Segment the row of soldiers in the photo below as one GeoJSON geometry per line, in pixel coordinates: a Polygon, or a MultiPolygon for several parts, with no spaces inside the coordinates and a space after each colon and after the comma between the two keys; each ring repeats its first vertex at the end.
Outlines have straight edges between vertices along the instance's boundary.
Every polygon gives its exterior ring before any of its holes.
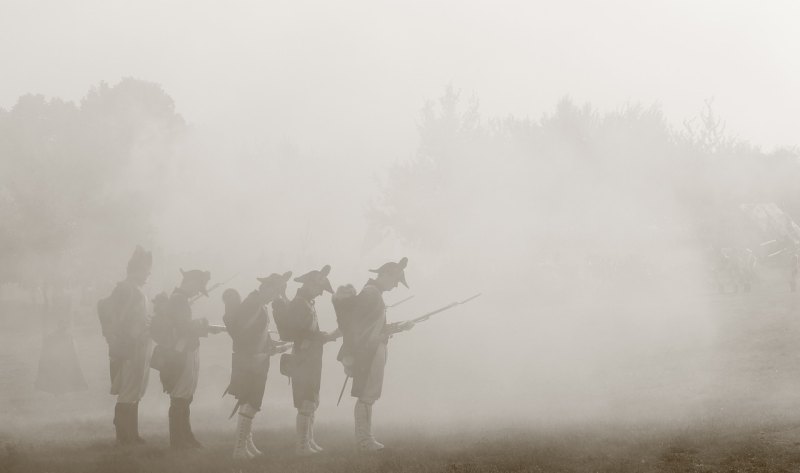
{"type": "MultiPolygon", "coordinates": [[[[712,248],[710,262],[711,271],[713,279],[719,293],[725,293],[729,288],[733,293],[744,292],[750,292],[753,284],[759,280],[758,270],[759,266],[759,261],[754,252],[749,248],[723,247],[725,248],[712,248]]],[[[800,244],[790,241],[785,248],[765,256],[766,261],[774,257],[780,257],[782,261],[782,267],[789,266],[785,277],[791,292],[796,292],[800,278],[800,244]]]]}
{"type": "Polygon", "coordinates": [[[272,355],[292,349],[281,357],[281,371],[291,376],[294,406],[296,410],[297,455],[310,455],[323,451],[314,438],[315,413],[318,407],[324,345],[341,337],[343,341],[338,357],[353,380],[351,395],[357,399],[354,414],[357,449],[376,452],[384,447],[372,435],[372,406],[381,396],[388,339],[391,334],[412,328],[415,323],[387,324],[383,294],[402,284],[408,288],[405,276],[407,258],[382,265],[359,293],[351,286],[340,287],[334,295],[329,278],[330,265],[293,279],[302,285],[290,301],[285,294],[292,273],[272,274],[258,280],[258,287],[243,299],[233,288],[222,293],[225,305],[224,326],[211,325],[206,319],[193,317],[191,303],[202,295],[207,295],[210,272],[198,270],[182,271],[182,282],[169,296],[159,295],[154,300],[153,318],[148,317],[147,302],[143,289],[152,269],[152,255],[138,246],[127,266],[127,277],[115,287],[111,295],[98,303],[101,326],[109,347],[111,394],[117,396],[114,418],[117,441],[121,444],[143,443],[138,428],[138,405],[146,390],[151,367],[159,371],[164,390],[170,397],[168,420],[170,446],[178,449],[202,447],[193,434],[190,419],[190,407],[198,384],[200,338],[227,331],[233,342],[231,380],[226,392],[236,398],[234,413],[238,413],[236,441],[233,453],[234,459],[248,459],[262,454],[252,441],[252,421],[261,408],[272,355]],[[331,333],[320,330],[314,301],[325,292],[331,293],[339,327],[331,333]],[[268,312],[271,307],[282,341],[272,339],[268,312]]]}

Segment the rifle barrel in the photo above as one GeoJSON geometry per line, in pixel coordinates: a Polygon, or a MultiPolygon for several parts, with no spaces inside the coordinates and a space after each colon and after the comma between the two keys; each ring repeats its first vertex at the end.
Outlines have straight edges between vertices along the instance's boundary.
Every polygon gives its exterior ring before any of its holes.
{"type": "Polygon", "coordinates": [[[398,306],[403,303],[413,298],[415,296],[413,295],[410,296],[395,303],[388,306],[386,307],[388,308],[392,308],[398,306]]]}
{"type": "Polygon", "coordinates": [[[471,301],[482,295],[479,293],[461,301],[455,302],[441,308],[418,317],[411,320],[415,323],[423,321],[438,313],[445,311],[456,306],[464,304],[471,301]]]}
{"type": "Polygon", "coordinates": [[[234,279],[239,274],[237,273],[230,278],[222,282],[217,283],[213,285],[203,293],[198,294],[193,297],[189,300],[189,304],[191,305],[202,297],[208,297],[208,294],[221,286],[226,285],[234,279]]]}

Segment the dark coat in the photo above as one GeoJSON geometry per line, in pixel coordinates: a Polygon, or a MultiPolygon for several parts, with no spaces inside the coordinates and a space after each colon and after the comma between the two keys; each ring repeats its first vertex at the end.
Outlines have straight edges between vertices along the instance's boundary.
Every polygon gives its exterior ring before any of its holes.
{"type": "Polygon", "coordinates": [[[206,319],[193,319],[188,295],[179,288],[176,288],[171,295],[167,304],[166,314],[169,319],[170,334],[168,343],[161,347],[161,355],[166,359],[160,372],[160,376],[165,392],[171,392],[184,370],[187,360],[186,353],[199,349],[199,338],[208,336],[208,323],[206,319]]]}
{"type": "Polygon", "coordinates": [[[319,403],[319,395],[321,380],[323,347],[325,334],[320,329],[313,299],[306,297],[301,288],[295,297],[289,304],[288,311],[294,326],[298,327],[298,336],[295,340],[292,353],[294,360],[292,375],[293,400],[296,408],[300,408],[304,400],[319,403]]]}
{"type": "Polygon", "coordinates": [[[353,369],[353,382],[351,396],[360,397],[370,372],[374,356],[379,345],[386,343],[385,329],[386,325],[386,307],[383,297],[383,291],[376,285],[374,280],[369,280],[357,297],[352,319],[345,335],[345,342],[348,346],[349,351],[354,360],[353,369]]]}
{"type": "Polygon", "coordinates": [[[269,355],[273,342],[268,332],[269,322],[267,310],[258,292],[253,290],[231,313],[226,313],[223,318],[227,330],[233,341],[233,348],[231,378],[229,385],[225,392],[234,396],[240,404],[248,404],[257,409],[262,405],[270,363],[269,355]]]}

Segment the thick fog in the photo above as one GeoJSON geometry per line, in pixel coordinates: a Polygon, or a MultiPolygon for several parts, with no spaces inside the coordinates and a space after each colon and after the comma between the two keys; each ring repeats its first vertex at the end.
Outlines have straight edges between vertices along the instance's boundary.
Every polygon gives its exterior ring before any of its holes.
{"type": "MultiPolygon", "coordinates": [[[[213,283],[225,281],[244,295],[258,287],[256,277],[292,270],[297,275],[330,263],[332,284],[362,286],[380,264],[408,256],[408,283],[385,296],[387,304],[415,296],[387,313],[391,321],[405,320],[481,292],[480,297],[392,338],[380,416],[396,425],[547,425],[578,422],[673,422],[713,415],[729,387],[757,392],[757,381],[722,370],[715,350],[727,302],[714,294],[708,249],[741,245],[745,237],[718,222],[742,204],[776,202],[795,214],[798,122],[791,113],[800,107],[800,60],[791,48],[800,38],[791,21],[800,11],[792,2],[776,2],[769,8],[709,1],[644,4],[633,2],[490,3],[427,2],[386,5],[369,2],[241,2],[224,6],[210,2],[83,2],[79,8],[62,2],[10,2],[0,17],[0,193],[2,334],[2,410],[14,429],[62,418],[105,417],[109,411],[107,355],[94,306],[124,276],[126,262],[137,244],[154,251],[153,273],[144,291],[151,297],[180,283],[180,268],[210,270],[213,283]],[[66,316],[89,389],[56,397],[34,390],[42,336],[66,316]],[[58,297],[68,298],[69,308],[55,304],[58,297]]],[[[233,403],[221,397],[230,373],[231,339],[223,333],[201,340],[201,379],[195,402],[208,418],[224,421],[233,403]]],[[[326,346],[319,417],[328,423],[351,417],[351,399],[334,406],[344,377],[333,342],[326,346]]],[[[286,425],[293,414],[290,390],[274,359],[265,398],[266,421],[286,425]]],[[[161,417],[168,401],[154,375],[141,409],[145,417],[161,417]]],[[[195,316],[222,323],[221,289],[194,304],[195,316]]],[[[316,303],[323,331],[337,328],[329,294],[316,303]]],[[[789,379],[769,392],[777,397],[794,385],[789,379]]]]}

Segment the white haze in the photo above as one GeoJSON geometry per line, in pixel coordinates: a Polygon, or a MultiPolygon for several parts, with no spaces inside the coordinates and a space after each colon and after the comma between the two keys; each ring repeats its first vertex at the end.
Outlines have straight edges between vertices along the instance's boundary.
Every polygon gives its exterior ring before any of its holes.
{"type": "MultiPolygon", "coordinates": [[[[64,2],[4,2],[0,23],[0,55],[3,59],[0,105],[8,110],[22,93],[34,92],[79,101],[90,85],[131,76],[160,83],[190,125],[157,189],[160,204],[153,214],[155,266],[147,294],[173,289],[181,268],[210,269],[216,281],[238,274],[231,285],[244,294],[255,287],[255,276],[290,270],[300,273],[331,263],[333,284],[363,284],[371,267],[408,255],[410,288],[387,294],[388,303],[413,294],[415,298],[390,312],[390,320],[404,319],[481,291],[482,297],[391,341],[384,399],[376,406],[376,416],[398,424],[676,420],[704,413],[717,313],[706,297],[703,265],[686,235],[688,220],[665,187],[634,184],[651,178],[653,170],[636,167],[638,155],[606,156],[605,164],[588,170],[579,158],[533,162],[506,149],[484,150],[497,161],[480,160],[467,152],[451,176],[455,196],[477,192],[482,201],[464,211],[454,199],[452,224],[440,248],[418,248],[392,236],[377,241],[364,216],[378,198],[390,166],[417,157],[419,112],[425,101],[439,97],[449,82],[479,99],[484,117],[527,116],[537,119],[553,110],[563,94],[594,103],[603,113],[631,102],[660,103],[674,127],[694,116],[710,95],[733,131],[766,147],[793,143],[800,130],[791,112],[800,108],[800,58],[790,48],[800,37],[791,21],[800,11],[794,2],[774,2],[772,8],[717,2],[559,2],[558,6],[535,2],[468,4],[460,2],[381,3],[371,2],[231,2],[83,2],[79,8],[64,2]],[[623,289],[581,266],[594,255],[655,255],[659,282],[629,279],[623,289]],[[557,188],[566,188],[575,201],[553,202],[557,188]],[[569,268],[560,272],[541,265],[543,261],[569,268]],[[471,188],[479,175],[484,188],[471,188]]],[[[230,340],[222,335],[202,342],[203,377],[196,404],[222,419],[231,402],[220,400],[229,363],[230,340]]],[[[85,345],[78,347],[91,388],[83,399],[105,399],[93,416],[110,416],[102,338],[85,323],[85,345]]],[[[332,345],[326,352],[320,417],[344,422],[350,408],[333,408],[342,378],[332,345]]],[[[292,411],[289,391],[274,361],[267,392],[267,417],[285,423],[292,411]]],[[[144,187],[164,156],[148,156],[145,147],[130,184],[144,187]]],[[[153,376],[143,416],[161,416],[165,398],[153,376]]],[[[219,293],[195,306],[198,315],[221,321],[219,293]]],[[[97,265],[99,272],[122,275],[129,250],[97,265]]],[[[317,304],[323,329],[334,329],[333,310],[325,297],[317,304]]],[[[78,393],[67,400],[86,407],[78,393]]]]}

